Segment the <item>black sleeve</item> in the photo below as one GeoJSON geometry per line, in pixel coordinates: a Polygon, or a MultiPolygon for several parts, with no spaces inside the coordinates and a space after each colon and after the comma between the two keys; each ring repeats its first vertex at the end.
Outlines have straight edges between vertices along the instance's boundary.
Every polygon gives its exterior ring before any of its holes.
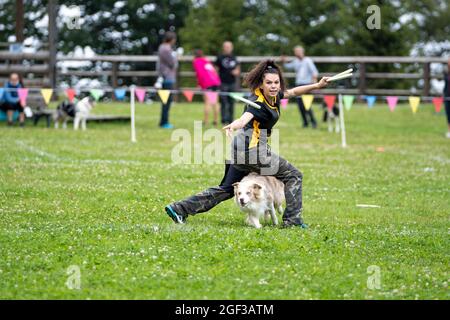
{"type": "Polygon", "coordinates": [[[219,56],[221,55],[217,56],[215,61],[214,64],[218,67],[220,68],[221,64],[221,56],[219,56]]]}
{"type": "MultiPolygon", "coordinates": [[[[254,117],[254,118],[260,122],[263,117],[262,107],[261,105],[261,109],[256,109],[258,108],[248,105],[247,104],[245,112],[247,112],[251,113],[254,117]]],[[[259,105],[261,103],[257,102],[255,102],[259,105]]]]}
{"type": "Polygon", "coordinates": [[[281,91],[278,93],[278,100],[281,101],[281,99],[285,98],[284,97],[284,91],[279,90],[281,91]]]}

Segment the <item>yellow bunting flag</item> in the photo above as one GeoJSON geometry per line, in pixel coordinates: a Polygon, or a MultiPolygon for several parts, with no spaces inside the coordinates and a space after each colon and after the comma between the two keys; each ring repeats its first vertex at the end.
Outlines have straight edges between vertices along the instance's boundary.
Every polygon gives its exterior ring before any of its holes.
{"type": "Polygon", "coordinates": [[[51,89],[41,89],[41,94],[43,97],[46,104],[48,105],[52,96],[53,90],[51,89]]]}
{"type": "Polygon", "coordinates": [[[314,97],[314,95],[302,95],[301,98],[306,110],[309,110],[311,107],[314,97]]]}
{"type": "Polygon", "coordinates": [[[410,96],[409,98],[409,102],[411,107],[414,114],[417,112],[418,107],[420,103],[420,97],[414,96],[410,96]]]}
{"type": "Polygon", "coordinates": [[[168,100],[170,95],[170,91],[168,90],[158,90],[158,94],[161,99],[161,101],[165,104],[166,104],[168,100]]]}

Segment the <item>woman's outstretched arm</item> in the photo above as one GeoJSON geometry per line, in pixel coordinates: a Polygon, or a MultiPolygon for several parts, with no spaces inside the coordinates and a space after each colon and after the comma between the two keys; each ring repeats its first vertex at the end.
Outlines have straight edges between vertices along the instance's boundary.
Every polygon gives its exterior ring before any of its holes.
{"type": "Polygon", "coordinates": [[[322,88],[328,85],[328,81],[329,77],[323,77],[320,81],[313,84],[295,87],[291,89],[286,90],[284,94],[284,98],[289,98],[299,96],[307,93],[313,90],[321,89],[322,88]]]}
{"type": "Polygon", "coordinates": [[[237,130],[243,128],[254,116],[252,113],[248,112],[244,112],[240,118],[238,119],[237,119],[228,125],[222,128],[226,131],[226,135],[229,137],[231,137],[234,130],[237,130]]]}

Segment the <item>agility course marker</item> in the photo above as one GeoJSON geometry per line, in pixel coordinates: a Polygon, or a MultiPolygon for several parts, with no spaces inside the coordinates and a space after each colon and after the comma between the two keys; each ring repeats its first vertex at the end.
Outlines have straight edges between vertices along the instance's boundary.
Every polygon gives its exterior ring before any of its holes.
{"type": "Polygon", "coordinates": [[[130,88],[130,103],[131,123],[131,142],[136,143],[136,138],[135,119],[135,90],[136,88],[133,84],[130,88]]]}
{"type": "Polygon", "coordinates": [[[342,147],[345,148],[347,147],[346,138],[345,124],[344,117],[344,112],[342,95],[340,93],[338,99],[339,110],[339,114],[341,130],[341,135],[342,147]]]}

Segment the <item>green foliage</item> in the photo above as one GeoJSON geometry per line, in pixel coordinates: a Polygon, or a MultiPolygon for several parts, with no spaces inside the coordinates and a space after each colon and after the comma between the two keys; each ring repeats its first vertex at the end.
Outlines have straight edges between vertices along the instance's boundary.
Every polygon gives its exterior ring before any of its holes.
{"type": "MultiPolygon", "coordinates": [[[[33,36],[39,39],[46,41],[47,31],[36,27],[35,23],[43,18],[47,12],[47,0],[30,0],[28,1],[24,1],[24,36],[25,38],[33,36]]],[[[9,0],[0,0],[0,42],[7,42],[9,36],[15,35],[15,1],[9,0]]]]}
{"type": "Polygon", "coordinates": [[[124,6],[115,6],[118,0],[97,1],[71,0],[60,2],[69,5],[79,5],[82,9],[82,17],[85,21],[81,30],[69,30],[65,24],[59,33],[62,43],[61,50],[65,52],[72,51],[76,45],[83,47],[89,45],[98,53],[105,54],[152,54],[157,50],[164,32],[169,30],[176,31],[183,25],[184,21],[183,17],[187,14],[189,7],[189,0],[152,1],[140,0],[127,1],[124,6]]]}
{"type": "MultiPolygon", "coordinates": [[[[280,132],[280,153],[303,172],[304,218],[310,229],[282,229],[266,224],[261,231],[246,227],[243,215],[232,201],[226,201],[209,212],[190,217],[186,226],[174,225],[163,210],[164,205],[219,183],[223,173],[223,165],[176,165],[171,162],[172,148],[178,143],[171,140],[172,131],[157,129],[161,106],[157,103],[152,105],[137,104],[137,144],[130,143],[130,130],[128,124],[89,124],[86,132],[46,129],[42,121],[38,127],[8,128],[0,122],[0,249],[0,299],[448,299],[449,227],[448,214],[450,210],[448,182],[450,178],[448,142],[443,136],[446,129],[445,117],[435,114],[430,104],[423,104],[414,116],[407,104],[400,104],[392,114],[384,104],[370,109],[360,103],[345,113],[348,148],[340,148],[340,135],[328,132],[322,123],[317,131],[301,129],[297,106],[290,104],[277,125],[280,132]],[[68,279],[67,268],[72,265],[80,266],[81,290],[71,290],[65,284],[68,279]],[[368,267],[373,265],[380,267],[381,288],[377,290],[367,288],[368,267]],[[355,204],[375,204],[382,208],[357,208],[355,204]]],[[[203,104],[177,103],[171,111],[171,122],[178,128],[187,128],[193,137],[193,121],[202,119],[203,104]]],[[[94,111],[100,114],[129,114],[128,103],[98,104],[94,111]]],[[[315,103],[316,116],[320,113],[315,103]]]]}
{"type": "Polygon", "coordinates": [[[279,1],[275,0],[259,1],[250,1],[236,0],[224,2],[219,0],[210,0],[204,5],[191,10],[186,20],[186,24],[181,32],[184,40],[183,44],[189,48],[200,47],[209,53],[216,53],[222,41],[229,39],[235,42],[236,54],[267,55],[292,54],[292,46],[299,44],[304,45],[309,55],[325,56],[330,55],[407,55],[417,38],[408,25],[394,25],[399,22],[399,18],[405,11],[401,5],[386,1],[342,1],[338,2],[329,0],[319,1],[279,1]],[[377,4],[381,9],[381,18],[382,22],[380,30],[369,30],[366,25],[366,20],[370,15],[366,12],[368,5],[377,4]]]}

